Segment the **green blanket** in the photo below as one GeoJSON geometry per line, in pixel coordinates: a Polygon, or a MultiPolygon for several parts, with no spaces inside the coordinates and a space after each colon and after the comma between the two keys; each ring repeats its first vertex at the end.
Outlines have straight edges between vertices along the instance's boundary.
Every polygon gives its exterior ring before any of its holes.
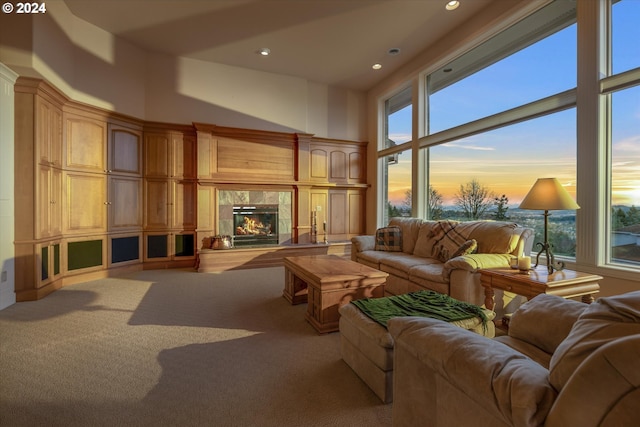
{"type": "Polygon", "coordinates": [[[477,306],[454,299],[447,295],[431,291],[419,291],[411,293],[381,298],[369,298],[350,301],[366,315],[386,328],[388,320],[394,317],[409,316],[429,317],[449,322],[477,317],[482,318],[482,322],[485,327],[488,320],[482,308],[477,306]]]}

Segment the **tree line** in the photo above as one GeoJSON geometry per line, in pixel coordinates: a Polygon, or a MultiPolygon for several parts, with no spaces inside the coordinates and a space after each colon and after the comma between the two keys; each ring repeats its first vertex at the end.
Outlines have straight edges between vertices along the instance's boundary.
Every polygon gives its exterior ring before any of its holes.
{"type": "MultiPolygon", "coordinates": [[[[476,178],[460,186],[459,191],[454,195],[455,205],[461,210],[458,212],[464,219],[471,220],[477,220],[489,217],[496,220],[508,220],[508,206],[509,198],[504,194],[499,196],[482,184],[476,178]],[[495,210],[491,211],[490,216],[488,213],[493,206],[495,210]]],[[[428,191],[428,198],[429,218],[435,220],[446,219],[447,216],[443,207],[443,195],[430,184],[428,191]]],[[[388,202],[388,211],[389,217],[402,216],[407,216],[411,214],[412,198],[412,193],[410,189],[405,192],[405,198],[400,206],[396,206],[388,202]]]]}

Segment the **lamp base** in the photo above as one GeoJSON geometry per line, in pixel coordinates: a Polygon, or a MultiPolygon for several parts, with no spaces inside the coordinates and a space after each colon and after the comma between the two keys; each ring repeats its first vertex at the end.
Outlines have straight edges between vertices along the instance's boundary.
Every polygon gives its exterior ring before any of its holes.
{"type": "Polygon", "coordinates": [[[547,270],[550,275],[555,271],[560,271],[564,269],[565,263],[560,261],[556,261],[553,252],[552,254],[551,246],[549,242],[545,242],[543,243],[539,242],[535,244],[541,248],[536,257],[536,262],[534,268],[538,266],[539,262],[540,255],[544,252],[546,256],[546,260],[547,270]]]}

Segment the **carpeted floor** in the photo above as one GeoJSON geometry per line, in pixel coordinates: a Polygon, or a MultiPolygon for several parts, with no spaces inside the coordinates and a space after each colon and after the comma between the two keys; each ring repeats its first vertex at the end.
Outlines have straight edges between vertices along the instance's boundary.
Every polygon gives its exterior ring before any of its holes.
{"type": "Polygon", "coordinates": [[[292,306],[282,297],[284,274],[282,267],[208,274],[182,270],[141,271],[124,277],[103,279],[65,287],[39,301],[18,303],[0,312],[0,426],[365,426],[391,426],[391,405],[384,405],[340,358],[339,333],[320,335],[303,319],[307,304],[292,306]]]}

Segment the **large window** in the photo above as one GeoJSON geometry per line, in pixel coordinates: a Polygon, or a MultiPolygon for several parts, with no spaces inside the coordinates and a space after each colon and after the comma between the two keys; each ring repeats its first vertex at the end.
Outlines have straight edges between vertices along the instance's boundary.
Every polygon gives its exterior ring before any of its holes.
{"type": "MultiPolygon", "coordinates": [[[[536,235],[535,242],[543,242],[544,233],[542,212],[517,209],[519,204],[538,177],[546,177],[552,174],[564,184],[571,195],[575,198],[576,156],[576,119],[575,108],[559,112],[429,148],[429,196],[435,201],[430,204],[431,218],[465,220],[481,219],[509,221],[533,228],[536,235]],[[483,195],[479,205],[468,198],[483,195]],[[462,191],[471,187],[478,191],[462,191]],[[471,211],[468,206],[480,207],[471,211]]],[[[555,255],[575,256],[576,242],[575,211],[554,211],[549,218],[549,241],[553,242],[555,255]]]]}
{"type": "Polygon", "coordinates": [[[385,102],[385,133],[384,144],[380,149],[387,153],[380,157],[381,166],[383,209],[382,221],[385,225],[392,216],[410,216],[412,204],[411,192],[412,180],[412,152],[409,146],[412,139],[412,115],[411,88],[407,88],[385,102]]]}
{"type": "MultiPolygon", "coordinates": [[[[536,241],[542,241],[543,212],[518,210],[519,204],[538,177],[556,177],[582,206],[578,211],[551,211],[549,240],[554,246],[555,253],[584,266],[615,268],[617,276],[626,277],[625,270],[640,270],[640,42],[640,0],[565,1],[555,0],[518,22],[446,63],[424,64],[430,68],[425,82],[414,76],[413,86],[427,89],[417,99],[409,97],[409,90],[386,101],[384,139],[392,139],[396,145],[382,143],[377,154],[386,180],[384,184],[385,204],[378,216],[386,223],[390,212],[387,202],[401,207],[424,199],[424,216],[432,219],[453,218],[462,220],[478,218],[515,221],[536,229],[536,241]],[[484,203],[483,208],[470,213],[458,199],[470,188],[478,189],[484,203]],[[420,131],[413,130],[413,142],[410,116],[412,111],[420,131]],[[404,109],[404,123],[395,117],[404,109]],[[416,111],[424,111],[424,117],[416,118],[416,111]],[[411,170],[419,176],[411,181],[411,170]]],[[[413,213],[423,213],[414,206],[413,213]]]]}
{"type": "Polygon", "coordinates": [[[612,76],[603,80],[604,94],[610,114],[610,144],[609,148],[610,156],[609,198],[611,216],[610,221],[610,248],[609,261],[615,264],[623,264],[627,266],[640,266],[640,46],[638,42],[640,38],[640,1],[622,0],[613,4],[611,16],[610,53],[612,76]]]}
{"type": "MultiPolygon", "coordinates": [[[[543,177],[557,177],[575,199],[577,153],[575,93],[577,74],[575,2],[554,2],[469,52],[435,71],[427,77],[428,105],[428,134],[419,141],[422,148],[428,151],[428,188],[421,190],[427,192],[430,219],[449,218],[459,220],[489,219],[510,221],[535,228],[537,242],[544,242],[544,212],[519,210],[518,206],[536,180],[543,177]]],[[[576,252],[576,211],[552,212],[549,240],[553,245],[555,254],[573,257],[576,252]]]]}

